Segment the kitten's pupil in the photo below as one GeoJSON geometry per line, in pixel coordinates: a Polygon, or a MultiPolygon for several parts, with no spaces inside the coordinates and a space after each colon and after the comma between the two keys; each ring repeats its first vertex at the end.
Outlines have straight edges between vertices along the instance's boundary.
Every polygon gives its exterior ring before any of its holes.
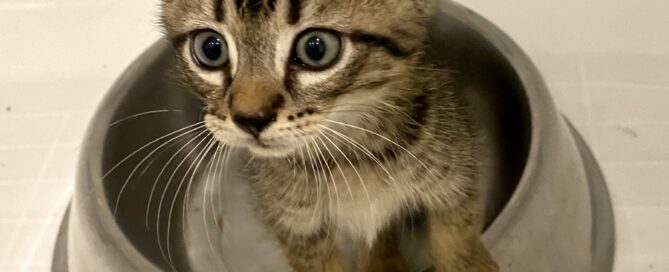
{"type": "Polygon", "coordinates": [[[202,49],[202,51],[209,60],[215,61],[219,59],[221,57],[222,53],[222,41],[218,38],[214,36],[209,36],[203,44],[202,49]]]}
{"type": "Polygon", "coordinates": [[[309,39],[305,45],[305,51],[307,55],[311,60],[318,61],[322,60],[326,53],[327,47],[326,43],[318,36],[314,36],[309,39]]]}

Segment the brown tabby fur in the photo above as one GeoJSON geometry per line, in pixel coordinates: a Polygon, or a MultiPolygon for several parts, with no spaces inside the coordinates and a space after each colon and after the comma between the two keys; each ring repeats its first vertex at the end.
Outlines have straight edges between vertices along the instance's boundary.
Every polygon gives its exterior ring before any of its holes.
{"type": "Polygon", "coordinates": [[[281,243],[289,262],[295,271],[344,271],[349,269],[335,246],[336,235],[349,235],[359,245],[355,271],[407,271],[407,263],[399,249],[398,227],[419,216],[425,224],[434,272],[497,271],[497,266],[481,242],[477,184],[479,147],[472,133],[472,125],[449,85],[451,74],[434,68],[424,56],[427,24],[434,8],[431,0],[163,0],[163,24],[180,57],[178,70],[207,105],[206,125],[221,142],[233,146],[247,147],[256,157],[249,166],[259,213],[281,243]],[[296,34],[308,28],[324,28],[340,33],[343,43],[342,53],[334,67],[318,72],[295,69],[288,64],[291,47],[296,34]],[[192,31],[212,29],[224,34],[231,49],[230,63],[217,71],[205,71],[195,68],[188,50],[192,31]],[[277,117],[256,139],[238,128],[230,117],[237,110],[251,112],[267,108],[272,103],[277,117]]]}

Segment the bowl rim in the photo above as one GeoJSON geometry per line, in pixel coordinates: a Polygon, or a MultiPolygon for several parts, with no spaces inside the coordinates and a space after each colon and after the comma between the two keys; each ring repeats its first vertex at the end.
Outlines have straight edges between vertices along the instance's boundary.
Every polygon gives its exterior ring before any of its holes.
{"type": "Polygon", "coordinates": [[[544,139],[547,134],[548,119],[556,119],[560,122],[553,100],[546,84],[538,69],[526,53],[514,40],[492,22],[468,8],[456,2],[450,1],[441,1],[443,9],[451,16],[466,23],[475,31],[487,39],[502,55],[512,68],[522,86],[528,110],[529,130],[529,143],[527,147],[527,157],[521,174],[515,189],[504,206],[492,222],[484,231],[483,236],[485,240],[494,244],[503,234],[515,216],[521,213],[520,206],[537,183],[533,178],[538,166],[538,158],[540,158],[544,139]]]}

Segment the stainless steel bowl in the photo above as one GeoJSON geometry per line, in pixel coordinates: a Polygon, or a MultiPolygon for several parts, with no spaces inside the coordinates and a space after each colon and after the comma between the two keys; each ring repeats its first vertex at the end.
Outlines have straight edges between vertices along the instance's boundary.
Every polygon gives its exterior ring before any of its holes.
{"type": "MultiPolygon", "coordinates": [[[[248,158],[242,150],[233,153],[219,182],[208,182],[205,162],[197,171],[188,171],[187,166],[198,165],[197,154],[204,149],[189,137],[167,142],[181,129],[200,120],[201,104],[173,77],[174,53],[165,41],[160,41],[144,53],[122,76],[103,101],[89,128],[81,154],[75,194],[62,227],[54,259],[53,271],[226,271],[287,271],[287,267],[272,238],[260,225],[249,207],[245,177],[239,170],[248,158]],[[184,163],[171,183],[168,176],[180,160],[184,163]],[[211,216],[212,209],[221,212],[222,217],[211,216]],[[215,201],[204,202],[204,195],[215,201]]],[[[485,216],[486,227],[483,239],[504,271],[611,271],[614,246],[613,213],[603,177],[590,151],[574,128],[559,114],[537,69],[519,47],[495,26],[471,11],[451,2],[445,1],[432,23],[430,56],[436,64],[455,73],[457,90],[470,104],[471,111],[485,139],[488,160],[484,168],[485,216]]],[[[416,268],[421,263],[416,257],[416,268]]]]}

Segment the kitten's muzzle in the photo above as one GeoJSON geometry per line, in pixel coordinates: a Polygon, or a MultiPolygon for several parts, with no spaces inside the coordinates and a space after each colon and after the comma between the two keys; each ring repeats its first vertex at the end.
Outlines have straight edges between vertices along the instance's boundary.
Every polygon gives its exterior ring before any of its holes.
{"type": "Polygon", "coordinates": [[[284,106],[285,100],[284,96],[271,85],[259,80],[247,79],[240,81],[243,83],[232,87],[233,91],[229,100],[229,106],[233,121],[239,128],[258,139],[261,132],[277,119],[277,111],[284,106]]]}

